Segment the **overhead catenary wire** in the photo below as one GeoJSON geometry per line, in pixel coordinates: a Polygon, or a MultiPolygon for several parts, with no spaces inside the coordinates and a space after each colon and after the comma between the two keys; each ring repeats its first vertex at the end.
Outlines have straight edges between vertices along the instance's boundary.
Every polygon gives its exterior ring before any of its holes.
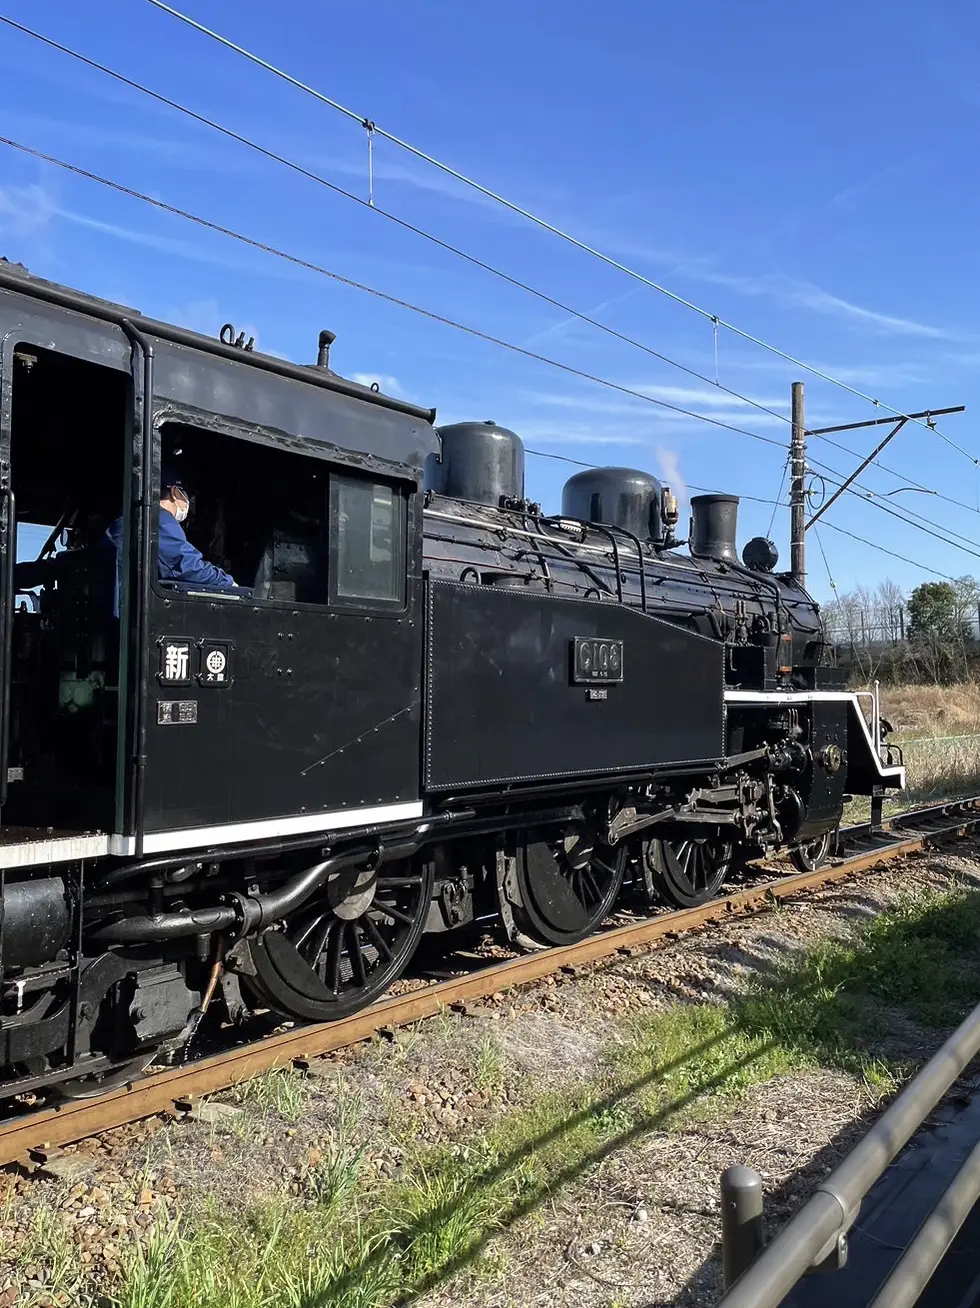
{"type": "Polygon", "coordinates": [[[610,325],[489,263],[381,206],[373,198],[373,180],[369,174],[369,195],[366,199],[286,156],[93,58],[1,13],[1,23],[136,91],[346,199],[380,216],[407,231],[572,317],[666,364],[759,411],[788,424],[792,421],[787,415],[731,388],[610,325]]]}
{"type": "Polygon", "coordinates": [[[791,457],[788,453],[783,465],[779,486],[767,530],[767,537],[771,536],[776,515],[779,507],[782,502],[782,494],[785,483],[787,473],[789,469],[791,461],[791,457]]]}
{"type": "MultiPolygon", "coordinates": [[[[932,526],[923,525],[908,518],[892,506],[881,504],[877,497],[868,498],[868,492],[862,493],[856,482],[846,489],[858,498],[861,503],[869,504],[898,519],[913,528],[935,538],[945,545],[958,549],[980,559],[980,552],[958,543],[935,531],[932,526]]],[[[540,457],[553,459],[585,468],[593,468],[598,465],[559,454],[527,448],[527,453],[540,457]]],[[[782,501],[762,498],[750,495],[740,495],[741,499],[774,506],[774,508],[782,507],[782,501]]],[[[837,478],[839,485],[843,480],[841,474],[825,465],[810,461],[829,472],[832,478],[837,478]]],[[[690,485],[690,489],[698,491],[710,489],[690,485]]],[[[936,575],[946,576],[936,571],[936,575]]],[[[925,570],[935,572],[934,568],[925,570]]]]}
{"type": "Polygon", "coordinates": [[[826,570],[830,587],[836,599],[838,596],[838,592],[823,545],[819,535],[818,529],[815,525],[813,530],[817,545],[826,570]]]}
{"type": "MultiPolygon", "coordinates": [[[[760,434],[669,403],[515,344],[342,275],[334,271],[163,201],[8,137],[0,136],[0,144],[87,179],[202,227],[228,237],[248,246],[372,295],[447,326],[570,374],[631,396],[645,402],[784,449],[783,444],[760,434]]],[[[873,500],[866,501],[949,545],[955,543],[909,520],[894,510],[873,500]]],[[[937,575],[945,575],[926,568],[937,575]]]]}
{"type": "Polygon", "coordinates": [[[259,251],[273,256],[441,324],[519,355],[665,410],[783,449],[783,443],[747,429],[649,395],[636,389],[547,356],[341,274],[335,271],[152,196],[8,137],[0,136],[0,144],[86,179],[259,251]]]}
{"type": "MultiPolygon", "coordinates": [[[[825,520],[821,524],[869,547],[906,563],[921,570],[949,581],[955,581],[953,577],[916,560],[898,553],[825,520]]],[[[599,465],[549,451],[543,451],[526,447],[526,454],[557,461],[591,470],[599,465]]],[[[782,507],[779,501],[741,493],[738,498],[751,502],[782,507]]],[[[708,492],[711,488],[703,487],[688,483],[689,489],[700,492],[708,492]]],[[[824,548],[820,544],[821,554],[824,548]]]]}
{"type": "Polygon", "coordinates": [[[457,181],[546,231],[704,318],[717,327],[722,327],[739,337],[832,384],[881,409],[924,427],[979,467],[980,459],[948,437],[937,427],[909,415],[736,326],[709,310],[684,297],[479,182],[384,128],[370,117],[358,113],[227,37],[162,0],[148,0],[148,3],[308,95],[457,181]]]}
{"type": "MultiPolygon", "coordinates": [[[[350,201],[381,216],[392,223],[611,337],[629,345],[751,407],[788,425],[793,422],[789,416],[720,382],[718,374],[717,321],[712,323],[715,352],[715,378],[710,377],[584,312],[464,250],[375,203],[373,191],[373,150],[369,149],[369,195],[366,199],[247,136],[56,40],[1,13],[0,22],[29,37],[136,91],[350,201]]],[[[887,474],[923,490],[929,489],[941,499],[980,516],[980,509],[916,482],[912,477],[876,460],[876,465],[887,474]]],[[[822,433],[813,433],[834,447],[859,458],[856,451],[822,433]]],[[[369,148],[373,140],[374,128],[368,127],[369,148]]]]}
{"type": "MultiPolygon", "coordinates": [[[[529,447],[525,447],[525,453],[537,457],[558,461],[581,468],[593,470],[599,468],[597,464],[553,452],[534,449],[529,447]]],[[[780,502],[747,494],[741,494],[739,498],[745,500],[767,505],[779,505],[780,502]]],[[[710,493],[711,488],[698,486],[687,482],[688,489],[700,492],[710,493]]]]}
{"type": "MultiPolygon", "coordinates": [[[[879,496],[855,482],[844,488],[848,494],[854,495],[862,502],[950,546],[979,559],[980,553],[972,546],[976,543],[969,538],[945,529],[938,531],[932,521],[910,509],[900,510],[894,506],[884,504],[879,496]]],[[[841,473],[815,460],[808,461],[830,475],[829,480],[837,479],[838,486],[843,485],[844,479],[841,473]]]]}
{"type": "Polygon", "coordinates": [[[821,525],[884,554],[922,570],[947,581],[954,582],[957,578],[899,553],[837,525],[823,518],[821,525]]]}

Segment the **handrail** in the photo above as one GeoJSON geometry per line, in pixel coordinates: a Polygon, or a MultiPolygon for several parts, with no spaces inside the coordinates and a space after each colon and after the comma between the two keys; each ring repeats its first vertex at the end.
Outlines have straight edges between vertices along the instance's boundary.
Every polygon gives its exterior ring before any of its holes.
{"type": "MultiPolygon", "coordinates": [[[[723,1192],[723,1208],[728,1210],[722,1238],[728,1242],[725,1263],[730,1286],[717,1308],[777,1308],[790,1289],[811,1269],[843,1266],[847,1251],[847,1233],[856,1219],[862,1200],[971,1060],[980,1052],[980,1005],[957,1028],[838,1167],[822,1181],[805,1205],[769,1245],[750,1261],[754,1241],[745,1238],[745,1225],[759,1223],[752,1190],[732,1186],[732,1173],[737,1170],[758,1177],[747,1169],[729,1169],[723,1192]],[[748,1251],[740,1261],[736,1246],[748,1251]]],[[[930,1276],[942,1255],[941,1250],[928,1270],[930,1276]]]]}
{"type": "Polygon", "coordinates": [[[880,758],[882,757],[880,698],[880,684],[876,679],[873,690],[860,690],[855,692],[856,698],[860,701],[866,698],[870,700],[871,732],[874,746],[880,758]]]}

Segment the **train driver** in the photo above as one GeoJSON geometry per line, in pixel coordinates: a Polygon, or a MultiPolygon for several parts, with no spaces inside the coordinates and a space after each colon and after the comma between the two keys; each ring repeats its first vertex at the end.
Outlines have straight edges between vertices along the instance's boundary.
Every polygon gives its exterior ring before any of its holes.
{"type": "MultiPolygon", "coordinates": [[[[164,468],[160,506],[158,552],[158,578],[182,589],[213,591],[229,591],[245,594],[249,593],[245,588],[239,587],[231,575],[205,559],[199,550],[187,539],[182,524],[187,519],[190,509],[190,498],[178,475],[164,468]]],[[[118,618],[123,536],[123,519],[121,515],[109,526],[106,535],[116,551],[117,573],[113,612],[118,618]]]]}

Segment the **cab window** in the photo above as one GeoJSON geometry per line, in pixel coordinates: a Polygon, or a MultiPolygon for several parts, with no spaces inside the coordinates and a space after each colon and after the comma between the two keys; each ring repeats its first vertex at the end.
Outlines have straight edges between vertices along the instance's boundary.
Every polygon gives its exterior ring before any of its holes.
{"type": "Polygon", "coordinates": [[[168,578],[164,562],[158,566],[158,587],[191,593],[207,592],[210,599],[235,598],[318,605],[328,603],[329,554],[327,517],[329,468],[321,459],[253,440],[169,423],[164,427],[161,454],[164,481],[176,475],[190,499],[190,510],[180,529],[205,561],[235,581],[235,592],[168,578]]]}
{"type": "Polygon", "coordinates": [[[397,484],[338,471],[322,458],[262,441],[170,423],[164,426],[160,460],[166,476],[177,475],[190,498],[190,512],[181,530],[206,561],[234,580],[234,591],[168,580],[164,566],[159,567],[157,586],[196,594],[202,589],[209,597],[293,604],[399,608],[405,603],[407,500],[397,484]]]}
{"type": "Polygon", "coordinates": [[[405,556],[405,498],[395,486],[371,480],[336,474],[331,477],[331,514],[334,544],[334,566],[332,592],[337,601],[374,602],[396,605],[404,604],[406,575],[405,556]]]}

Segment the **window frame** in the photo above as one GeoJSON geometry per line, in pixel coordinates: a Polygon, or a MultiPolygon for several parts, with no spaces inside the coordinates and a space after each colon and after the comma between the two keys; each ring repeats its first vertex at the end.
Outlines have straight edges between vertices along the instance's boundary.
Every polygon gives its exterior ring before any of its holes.
{"type": "Polygon", "coordinates": [[[216,415],[169,404],[155,413],[152,467],[149,474],[157,486],[162,472],[162,441],[167,427],[187,428],[203,439],[213,434],[277,450],[284,455],[312,458],[323,464],[326,472],[325,498],[327,563],[326,599],[315,603],[240,595],[219,591],[188,590],[167,584],[159,578],[159,514],[151,514],[151,589],[156,596],[168,602],[179,600],[205,604],[223,604],[244,609],[267,609],[300,613],[359,614],[367,612],[384,617],[403,618],[412,605],[412,555],[409,538],[413,517],[410,504],[417,487],[393,470],[390,475],[354,464],[338,463],[338,449],[301,437],[253,426],[223,415],[216,415]],[[399,600],[338,596],[336,583],[339,542],[338,519],[334,506],[337,477],[390,487],[394,503],[401,503],[401,529],[398,536],[401,559],[402,594],[399,600]]]}
{"type": "Polygon", "coordinates": [[[328,540],[328,602],[333,611],[370,612],[400,616],[406,612],[410,602],[410,559],[408,538],[410,518],[410,489],[396,477],[386,477],[373,471],[356,469],[339,470],[335,466],[330,472],[328,498],[329,525],[328,540]],[[359,596],[338,593],[340,540],[339,487],[342,482],[357,482],[372,487],[382,486],[391,491],[396,520],[393,525],[392,540],[396,553],[395,575],[400,581],[400,594],[396,597],[359,596]]]}

